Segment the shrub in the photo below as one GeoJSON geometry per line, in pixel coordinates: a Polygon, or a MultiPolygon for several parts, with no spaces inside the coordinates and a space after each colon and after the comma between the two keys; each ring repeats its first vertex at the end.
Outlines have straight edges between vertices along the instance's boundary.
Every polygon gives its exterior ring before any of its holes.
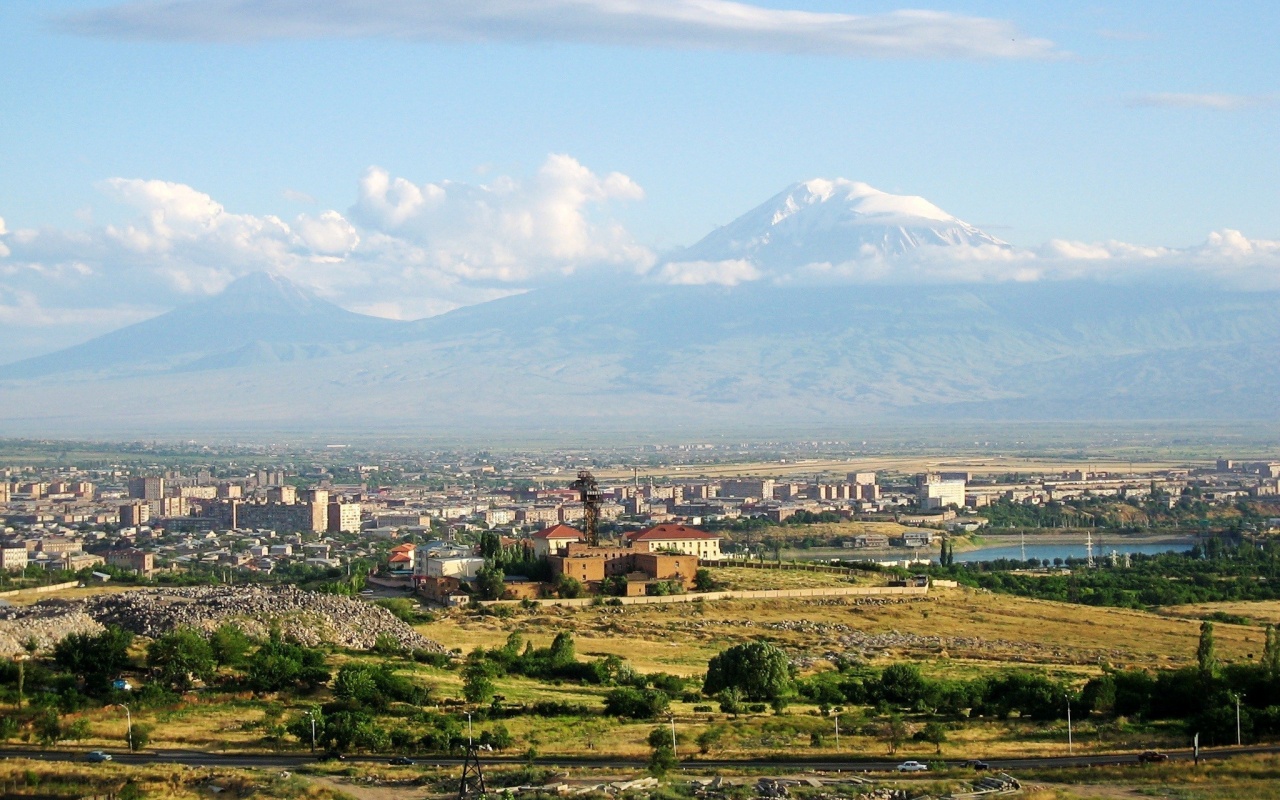
{"type": "Polygon", "coordinates": [[[665,712],[669,706],[669,698],[665,693],[655,689],[638,689],[630,687],[619,687],[606,694],[604,701],[606,715],[636,719],[651,719],[665,712]]]}

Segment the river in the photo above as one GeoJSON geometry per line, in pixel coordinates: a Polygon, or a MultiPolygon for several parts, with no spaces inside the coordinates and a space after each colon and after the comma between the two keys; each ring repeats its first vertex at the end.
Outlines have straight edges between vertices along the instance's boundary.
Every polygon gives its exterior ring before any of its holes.
{"type": "MultiPolygon", "coordinates": [[[[1171,551],[1178,552],[1189,550],[1195,542],[1190,539],[1160,542],[1127,542],[1124,538],[1107,539],[1094,539],[1093,548],[1095,559],[1108,556],[1113,550],[1121,554],[1157,554],[1171,551]]],[[[1037,544],[1028,543],[1025,547],[1025,558],[1046,560],[1074,558],[1084,559],[1087,555],[1085,541],[1074,543],[1037,544]]],[[[1020,560],[1024,558],[1022,546],[1015,544],[984,548],[955,553],[956,562],[973,562],[1006,559],[1020,560]]]]}

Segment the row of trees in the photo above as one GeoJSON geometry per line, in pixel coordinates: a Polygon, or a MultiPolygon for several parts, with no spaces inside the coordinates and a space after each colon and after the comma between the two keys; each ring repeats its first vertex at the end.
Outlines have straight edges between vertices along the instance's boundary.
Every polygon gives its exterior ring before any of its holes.
{"type": "MultiPolygon", "coordinates": [[[[1280,599],[1280,542],[1266,540],[1256,544],[1243,540],[1216,537],[1197,544],[1189,553],[1132,554],[1129,567],[1113,568],[1102,558],[1095,569],[1075,570],[1069,575],[1027,575],[1011,572],[1041,563],[1012,560],[944,564],[929,568],[932,576],[956,580],[967,585],[1025,597],[1100,606],[1135,608],[1208,602],[1266,600],[1280,599]]],[[[1068,565],[1081,563],[1068,560],[1068,565]]]]}

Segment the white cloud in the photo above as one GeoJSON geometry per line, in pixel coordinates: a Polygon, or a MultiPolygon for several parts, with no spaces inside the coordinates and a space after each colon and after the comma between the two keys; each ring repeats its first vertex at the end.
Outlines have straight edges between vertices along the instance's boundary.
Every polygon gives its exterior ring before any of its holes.
{"type": "Polygon", "coordinates": [[[370,248],[398,261],[407,258],[454,278],[472,281],[524,281],[549,273],[568,273],[592,264],[648,265],[654,259],[648,250],[634,243],[629,234],[616,223],[595,218],[594,210],[614,200],[641,200],[644,191],[628,177],[617,172],[599,177],[567,155],[551,155],[532,180],[525,182],[504,178],[479,186],[449,182],[418,185],[371,167],[360,181],[360,197],[351,214],[361,224],[386,236],[370,241],[370,248]]]}
{"type": "MultiPolygon", "coordinates": [[[[752,277],[738,280],[766,280],[781,284],[883,284],[906,285],[1077,280],[1124,281],[1197,281],[1244,290],[1280,290],[1280,241],[1247,238],[1241,232],[1230,229],[1211,233],[1203,244],[1186,248],[1149,247],[1116,241],[1094,242],[1055,240],[1031,249],[982,245],[925,246],[891,258],[872,252],[841,263],[818,262],[787,269],[757,271],[752,277]]],[[[690,265],[696,275],[732,275],[751,266],[748,262],[724,261],[690,265]]],[[[668,264],[653,273],[655,278],[666,283],[714,283],[723,281],[685,279],[686,264],[668,264]]]]}
{"type": "Polygon", "coordinates": [[[864,57],[919,58],[1041,58],[1059,55],[1052,41],[1024,35],[1011,21],[933,11],[907,10],[861,15],[774,8],[728,0],[425,0],[417,3],[398,0],[155,0],[120,3],[70,14],[59,20],[64,29],[84,35],[133,39],[216,41],[379,37],[428,41],[560,42],[688,49],[710,49],[864,57]]]}
{"type": "Polygon", "coordinates": [[[525,290],[544,278],[602,266],[643,269],[653,264],[653,256],[606,214],[611,203],[643,198],[642,189],[622,173],[596,174],[568,156],[552,155],[530,179],[499,178],[482,187],[449,182],[417,185],[372,167],[360,181],[357,200],[349,215],[333,210],[299,215],[288,221],[277,216],[236,214],[196,188],[167,181],[113,178],[98,184],[102,194],[137,213],[126,223],[100,226],[81,231],[61,229],[7,229],[0,219],[0,325],[53,326],[75,317],[78,324],[104,330],[137,321],[136,306],[165,308],[218,291],[243,274],[263,270],[285,275],[354,310],[399,318],[416,318],[525,290]]]}
{"type": "Polygon", "coordinates": [[[750,262],[743,260],[668,262],[655,273],[654,278],[661,282],[674,285],[714,285],[733,286],[740,283],[758,280],[764,277],[764,273],[750,262]]]}
{"type": "Polygon", "coordinates": [[[1127,106],[1136,107],[1182,109],[1199,109],[1219,111],[1235,111],[1272,105],[1280,99],[1280,95],[1274,94],[1181,93],[1153,93],[1134,95],[1128,98],[1127,106]]]}

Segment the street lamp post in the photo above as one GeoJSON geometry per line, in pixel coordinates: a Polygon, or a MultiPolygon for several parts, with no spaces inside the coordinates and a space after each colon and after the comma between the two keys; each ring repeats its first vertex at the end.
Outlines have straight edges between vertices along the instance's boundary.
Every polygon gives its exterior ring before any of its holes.
{"type": "Polygon", "coordinates": [[[131,712],[127,704],[120,703],[116,705],[122,708],[126,711],[127,725],[127,742],[129,751],[131,754],[134,750],[132,734],[131,712]]]}
{"type": "Polygon", "coordinates": [[[669,716],[671,731],[672,751],[674,757],[677,753],[677,741],[675,724],[674,713],[670,713],[669,716]]]}
{"type": "Polygon", "coordinates": [[[1241,726],[1241,716],[1240,707],[1242,694],[1237,694],[1235,697],[1236,711],[1236,722],[1237,742],[1237,746],[1242,745],[1241,726]]]}
{"type": "Polygon", "coordinates": [[[835,728],[835,746],[838,751],[839,748],[840,733],[839,722],[839,714],[837,713],[834,718],[835,728]]]}
{"type": "Polygon", "coordinates": [[[1069,754],[1073,754],[1073,741],[1072,718],[1070,699],[1068,695],[1067,700],[1067,713],[1068,735],[1069,754]]]}
{"type": "Polygon", "coordinates": [[[311,733],[311,752],[314,753],[316,748],[316,725],[314,712],[310,711],[305,711],[304,715],[309,718],[311,733]]]}

